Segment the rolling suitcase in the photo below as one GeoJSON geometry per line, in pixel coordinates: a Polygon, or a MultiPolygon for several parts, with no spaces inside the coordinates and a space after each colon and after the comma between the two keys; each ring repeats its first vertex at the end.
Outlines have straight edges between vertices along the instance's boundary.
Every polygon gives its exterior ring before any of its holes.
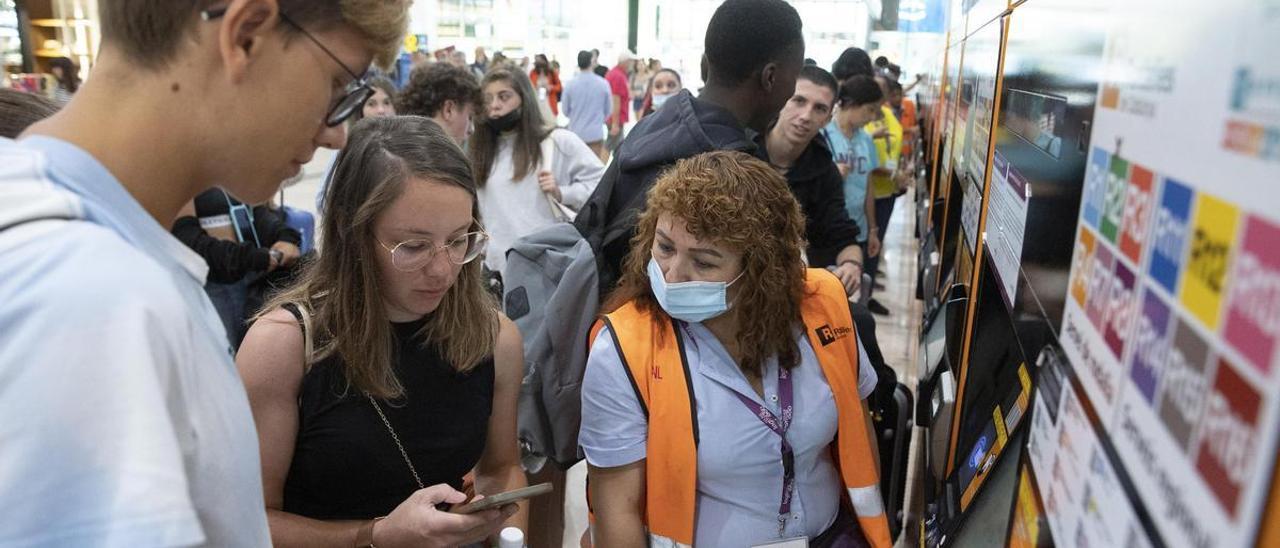
{"type": "Polygon", "coordinates": [[[907,473],[909,466],[909,450],[913,424],[912,420],[914,408],[912,393],[907,386],[898,382],[892,393],[892,397],[880,402],[873,416],[873,422],[877,436],[881,466],[881,491],[892,537],[896,540],[902,529],[905,515],[904,506],[907,473]]]}

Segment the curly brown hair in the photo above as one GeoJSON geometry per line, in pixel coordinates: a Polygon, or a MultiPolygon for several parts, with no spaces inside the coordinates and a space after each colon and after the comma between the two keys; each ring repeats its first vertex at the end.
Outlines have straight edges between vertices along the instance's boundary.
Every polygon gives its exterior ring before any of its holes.
{"type": "Polygon", "coordinates": [[[800,305],[804,290],[805,268],[802,258],[805,224],[800,206],[783,177],[764,162],[742,152],[716,151],[681,160],[661,175],[647,195],[646,210],[640,215],[618,288],[610,295],[604,310],[612,311],[633,300],[641,309],[666,317],[650,288],[647,271],[659,216],[665,213],[683,221],[690,234],[701,240],[711,241],[742,254],[744,270],[730,314],[737,314],[738,328],[736,338],[742,353],[740,367],[748,376],[759,376],[766,359],[776,355],[780,366],[789,369],[799,364],[799,352],[793,329],[801,322],[800,305]]]}
{"type": "Polygon", "coordinates": [[[464,68],[445,63],[435,63],[427,65],[419,65],[412,70],[407,84],[401,91],[396,101],[397,113],[403,115],[417,115],[427,117],[435,117],[448,101],[452,101],[460,108],[469,103],[479,108],[481,97],[479,81],[470,71],[464,68]]]}

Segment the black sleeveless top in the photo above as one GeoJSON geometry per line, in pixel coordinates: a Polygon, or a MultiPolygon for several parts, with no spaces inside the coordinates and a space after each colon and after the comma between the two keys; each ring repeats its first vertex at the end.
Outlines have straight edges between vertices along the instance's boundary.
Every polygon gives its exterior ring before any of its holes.
{"type": "MultiPolygon", "coordinates": [[[[284,488],[284,511],[315,519],[370,519],[388,514],[419,488],[389,431],[364,393],[347,388],[340,357],[333,356],[313,365],[303,378],[299,399],[299,423],[293,458],[284,488]]],[[[490,357],[466,373],[458,373],[444,360],[436,344],[423,344],[415,334],[424,326],[426,319],[407,323],[393,323],[396,352],[392,367],[406,391],[403,397],[390,402],[379,399],[377,403],[394,429],[425,486],[444,483],[461,490],[463,476],[475,466],[484,450],[494,391],[494,363],[490,357]]]]}

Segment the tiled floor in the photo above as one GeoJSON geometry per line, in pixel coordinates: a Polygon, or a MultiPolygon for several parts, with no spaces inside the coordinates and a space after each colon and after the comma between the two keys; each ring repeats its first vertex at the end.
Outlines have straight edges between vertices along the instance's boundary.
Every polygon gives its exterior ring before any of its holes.
{"type": "MultiPolygon", "coordinates": [[[[896,370],[899,380],[914,390],[916,383],[916,365],[920,325],[921,305],[914,297],[916,280],[918,243],[915,237],[915,203],[906,196],[899,198],[884,243],[884,258],[881,263],[885,273],[882,279],[886,289],[875,293],[875,298],[890,310],[890,316],[877,316],[877,337],[887,363],[896,370]]],[[[585,490],[585,463],[581,463],[569,471],[567,490],[567,506],[564,541],[564,548],[576,548],[586,525],[585,490]]],[[[283,191],[286,205],[314,212],[315,197],[334,152],[322,149],[317,152],[313,161],[305,166],[301,180],[283,191]]],[[[916,462],[916,442],[921,435],[918,430],[913,436],[909,462],[916,462]]],[[[905,508],[911,508],[912,489],[908,487],[905,508]]],[[[909,535],[903,534],[898,546],[906,546],[909,535]]],[[[914,479],[910,473],[906,484],[911,485],[914,479]]]]}
{"type": "MultiPolygon", "coordinates": [[[[883,265],[885,290],[876,292],[875,298],[890,310],[890,315],[877,317],[877,339],[887,363],[894,368],[899,380],[914,392],[917,380],[917,357],[922,304],[915,297],[918,251],[919,247],[915,232],[916,205],[909,194],[898,198],[888,231],[885,236],[883,265]]],[[[913,432],[907,463],[900,464],[908,466],[906,497],[903,505],[907,516],[904,532],[899,538],[898,546],[909,546],[914,536],[907,534],[913,528],[914,520],[911,515],[915,464],[917,457],[917,443],[923,436],[919,428],[913,432]]]]}
{"type": "Polygon", "coordinates": [[[887,363],[896,369],[900,381],[914,387],[916,370],[914,366],[920,323],[920,304],[915,298],[918,244],[915,235],[915,204],[906,195],[898,198],[885,239],[882,264],[885,274],[881,279],[886,288],[873,296],[890,310],[890,316],[877,316],[877,338],[887,363]]]}

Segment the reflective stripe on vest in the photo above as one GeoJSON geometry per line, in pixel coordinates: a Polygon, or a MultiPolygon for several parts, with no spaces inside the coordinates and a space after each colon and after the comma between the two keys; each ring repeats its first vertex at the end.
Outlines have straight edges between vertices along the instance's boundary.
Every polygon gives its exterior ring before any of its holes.
{"type": "MultiPolygon", "coordinates": [[[[645,519],[654,546],[692,545],[695,536],[696,476],[698,430],[695,397],[681,337],[677,335],[676,324],[665,315],[642,311],[632,301],[604,317],[626,372],[650,423],[647,436],[645,519]]],[[[866,538],[875,548],[887,548],[892,545],[879,488],[879,479],[867,432],[863,406],[857,390],[858,341],[844,288],[835,276],[822,268],[807,270],[801,314],[804,327],[833,394],[838,413],[836,460],[851,504],[866,538]]],[[[600,329],[592,330],[593,339],[600,329]]]]}

